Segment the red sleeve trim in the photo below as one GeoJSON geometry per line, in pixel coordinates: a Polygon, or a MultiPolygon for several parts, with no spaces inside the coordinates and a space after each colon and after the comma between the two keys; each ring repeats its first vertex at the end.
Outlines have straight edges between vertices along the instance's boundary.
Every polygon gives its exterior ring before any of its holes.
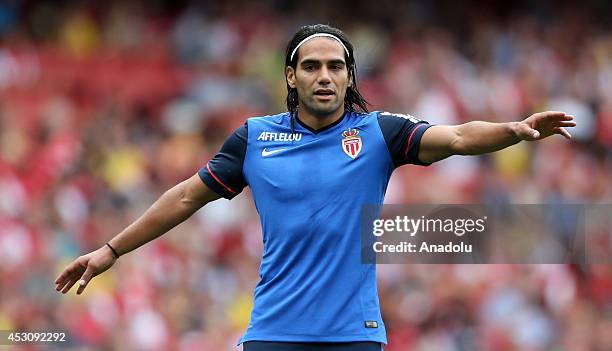
{"type": "Polygon", "coordinates": [[[425,126],[425,124],[421,124],[414,128],[409,137],[405,146],[405,152],[404,150],[405,157],[407,157],[409,151],[411,140],[416,131],[420,128],[424,126],[425,126]]]}
{"type": "Polygon", "coordinates": [[[227,190],[233,194],[237,194],[237,192],[233,190],[222,182],[214,173],[209,166],[209,163],[207,163],[206,167],[209,172],[214,179],[227,190]]]}

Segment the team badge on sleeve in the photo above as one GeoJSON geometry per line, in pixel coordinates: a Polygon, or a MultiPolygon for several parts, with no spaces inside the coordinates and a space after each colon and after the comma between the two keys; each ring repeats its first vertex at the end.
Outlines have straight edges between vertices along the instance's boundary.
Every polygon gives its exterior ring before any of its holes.
{"type": "Polygon", "coordinates": [[[343,137],[342,142],[342,148],[345,153],[346,154],[353,159],[357,157],[360,152],[362,148],[362,140],[359,135],[358,137],[359,131],[355,129],[349,129],[342,132],[343,137]]]}

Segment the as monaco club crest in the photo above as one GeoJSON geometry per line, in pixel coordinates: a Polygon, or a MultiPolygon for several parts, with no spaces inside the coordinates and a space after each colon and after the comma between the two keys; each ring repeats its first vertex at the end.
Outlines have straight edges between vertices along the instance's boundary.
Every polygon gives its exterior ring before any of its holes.
{"type": "Polygon", "coordinates": [[[342,148],[345,153],[346,154],[353,159],[357,157],[360,152],[362,148],[362,140],[359,135],[358,137],[359,131],[355,129],[348,129],[342,133],[343,138],[342,141],[342,148]]]}

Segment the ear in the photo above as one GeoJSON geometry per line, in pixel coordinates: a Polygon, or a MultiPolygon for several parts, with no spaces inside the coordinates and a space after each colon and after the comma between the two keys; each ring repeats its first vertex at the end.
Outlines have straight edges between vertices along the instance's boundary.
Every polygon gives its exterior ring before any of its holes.
{"type": "Polygon", "coordinates": [[[294,89],[296,88],[295,77],[295,71],[292,67],[288,66],[287,68],[286,66],[286,80],[289,87],[294,89]]]}

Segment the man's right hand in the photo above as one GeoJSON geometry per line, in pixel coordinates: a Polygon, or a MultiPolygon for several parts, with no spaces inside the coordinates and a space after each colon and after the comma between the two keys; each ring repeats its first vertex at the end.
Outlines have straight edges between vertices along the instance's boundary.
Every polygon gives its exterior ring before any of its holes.
{"type": "MultiPolygon", "coordinates": [[[[204,205],[221,197],[206,185],[197,173],[168,190],[139,218],[110,241],[120,243],[111,245],[120,245],[120,250],[122,255],[131,251],[160,236],[188,218],[204,205]]],[[[77,294],[81,294],[92,278],[110,268],[116,260],[110,248],[106,245],[97,250],[78,258],[68,265],[56,280],[56,290],[65,294],[79,281],[77,294]]]]}
{"type": "Polygon", "coordinates": [[[105,245],[99,249],[88,254],[79,257],[67,266],[64,270],[58,277],[55,282],[57,291],[60,291],[64,294],[68,292],[75,283],[79,282],[79,286],[77,290],[77,294],[81,294],[84,290],[92,278],[102,273],[111,267],[115,263],[116,259],[109,247],[105,245]]]}

